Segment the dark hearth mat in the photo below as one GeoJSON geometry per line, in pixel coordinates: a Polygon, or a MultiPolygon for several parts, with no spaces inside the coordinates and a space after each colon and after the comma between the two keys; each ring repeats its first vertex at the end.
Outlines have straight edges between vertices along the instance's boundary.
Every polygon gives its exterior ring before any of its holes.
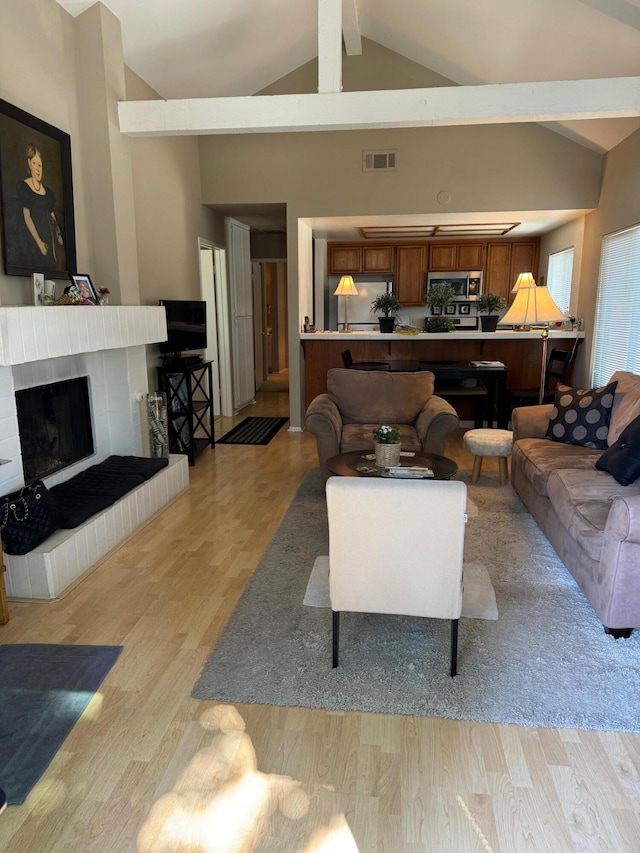
{"type": "Polygon", "coordinates": [[[67,481],[51,488],[50,491],[61,517],[60,527],[67,529],[75,528],[95,514],[105,509],[148,479],[169,463],[167,459],[153,459],[129,456],[111,456],[102,462],[89,468],[67,481]]]}

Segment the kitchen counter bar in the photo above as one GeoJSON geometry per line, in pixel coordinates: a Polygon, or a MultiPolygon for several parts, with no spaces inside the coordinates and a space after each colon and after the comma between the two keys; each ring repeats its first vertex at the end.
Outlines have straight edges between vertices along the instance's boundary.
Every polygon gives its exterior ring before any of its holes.
{"type": "MultiPolygon", "coordinates": [[[[304,333],[300,335],[305,361],[305,408],[317,394],[325,392],[327,371],[332,367],[343,367],[342,352],[349,348],[354,361],[450,361],[493,360],[503,362],[509,370],[507,388],[537,387],[539,383],[542,352],[542,338],[539,330],[525,332],[499,331],[488,333],[471,330],[446,333],[422,333],[415,335],[393,334],[381,334],[377,332],[354,332],[348,333],[330,332],[304,333]]],[[[584,339],[584,332],[550,330],[548,344],[548,353],[553,348],[568,350],[572,348],[576,337],[584,339]]],[[[463,400],[459,412],[462,417],[467,417],[466,404],[463,400]]]]}

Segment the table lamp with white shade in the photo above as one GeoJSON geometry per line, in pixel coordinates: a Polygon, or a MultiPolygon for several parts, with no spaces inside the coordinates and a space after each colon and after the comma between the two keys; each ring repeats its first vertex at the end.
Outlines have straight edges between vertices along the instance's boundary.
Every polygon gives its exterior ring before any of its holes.
{"type": "Polygon", "coordinates": [[[547,346],[549,331],[548,323],[564,322],[565,317],[553,300],[546,286],[537,286],[531,272],[520,274],[512,291],[516,295],[512,305],[500,321],[501,324],[512,324],[517,330],[527,331],[533,326],[541,326],[542,350],[541,374],[539,396],[539,404],[543,403],[545,374],[547,359],[547,346]]]}
{"type": "Polygon", "coordinates": [[[348,300],[349,296],[356,296],[358,293],[352,276],[346,275],[348,276],[342,276],[333,295],[344,296],[345,300],[344,304],[345,308],[344,323],[339,332],[349,332],[351,331],[348,324],[348,300]]]}

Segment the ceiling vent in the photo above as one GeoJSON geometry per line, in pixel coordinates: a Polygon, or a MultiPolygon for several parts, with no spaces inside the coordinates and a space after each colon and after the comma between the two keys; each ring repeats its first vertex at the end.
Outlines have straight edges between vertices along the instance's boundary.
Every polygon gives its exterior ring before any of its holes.
{"type": "Polygon", "coordinates": [[[392,150],[386,151],[363,151],[363,171],[372,171],[395,170],[397,167],[397,151],[392,150]]]}

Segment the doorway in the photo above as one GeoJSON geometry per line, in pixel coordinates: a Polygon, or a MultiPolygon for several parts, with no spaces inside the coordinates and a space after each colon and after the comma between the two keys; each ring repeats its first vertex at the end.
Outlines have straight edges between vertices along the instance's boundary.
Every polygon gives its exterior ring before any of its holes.
{"type": "Polygon", "coordinates": [[[256,391],[267,380],[279,377],[288,380],[288,369],[289,365],[288,346],[287,276],[286,261],[271,261],[263,260],[254,262],[252,267],[254,290],[255,343],[256,361],[256,391]]]}

